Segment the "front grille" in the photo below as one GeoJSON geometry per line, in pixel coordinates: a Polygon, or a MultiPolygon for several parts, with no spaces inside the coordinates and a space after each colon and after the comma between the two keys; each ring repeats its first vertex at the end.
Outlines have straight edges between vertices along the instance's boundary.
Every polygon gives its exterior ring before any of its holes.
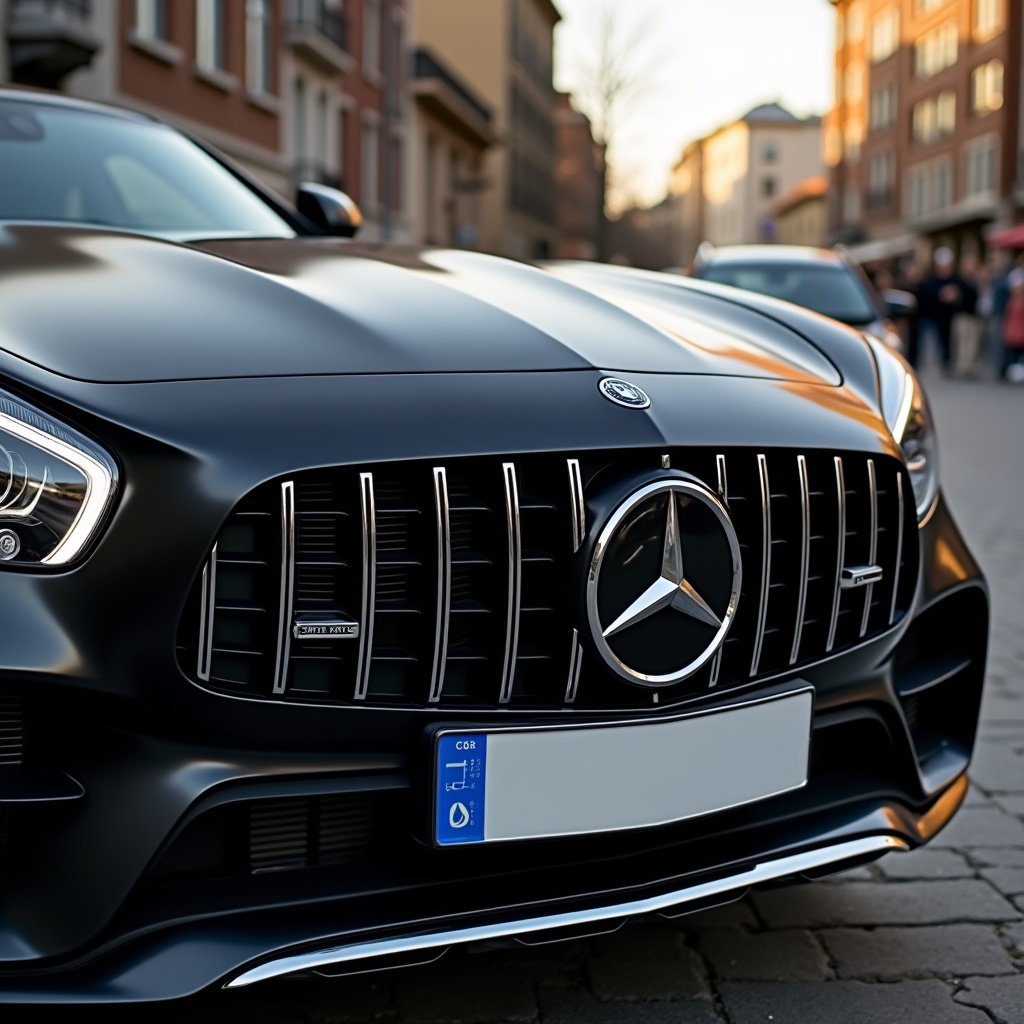
{"type": "Polygon", "coordinates": [[[796,670],[886,631],[904,616],[916,587],[917,551],[913,496],[902,464],[887,456],[816,452],[686,449],[674,451],[537,455],[400,463],[304,472],[256,489],[237,506],[221,531],[186,605],[179,636],[179,661],[186,675],[209,689],[256,698],[366,706],[612,710],[670,704],[713,686],[722,689],[796,670]],[[630,474],[663,466],[666,455],[674,468],[695,475],[724,498],[739,538],[744,581],[735,618],[720,654],[688,679],[657,692],[628,685],[608,670],[585,642],[583,539],[590,528],[585,502],[630,474]],[[349,635],[334,639],[294,635],[295,624],[347,623],[349,635]],[[881,581],[850,589],[843,585],[844,569],[880,566],[881,581]]]}
{"type": "Polygon", "coordinates": [[[23,759],[24,736],[23,714],[21,697],[16,695],[0,694],[0,765],[19,765],[23,759]]]}

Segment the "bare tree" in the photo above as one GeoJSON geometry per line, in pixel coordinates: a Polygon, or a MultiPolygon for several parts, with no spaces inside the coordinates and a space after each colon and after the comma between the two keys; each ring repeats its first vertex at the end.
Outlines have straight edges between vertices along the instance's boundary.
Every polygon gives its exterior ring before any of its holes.
{"type": "MultiPolygon", "coordinates": [[[[628,25],[625,19],[627,5],[618,0],[603,0],[592,20],[592,52],[580,58],[573,97],[578,107],[591,120],[595,141],[603,149],[601,203],[599,214],[598,250],[600,260],[608,259],[608,238],[607,215],[612,184],[608,156],[614,149],[619,130],[631,109],[649,87],[661,61],[651,53],[652,29],[648,17],[628,25]]],[[[628,181],[621,180],[625,169],[612,157],[618,187],[628,190],[628,181]]]]}

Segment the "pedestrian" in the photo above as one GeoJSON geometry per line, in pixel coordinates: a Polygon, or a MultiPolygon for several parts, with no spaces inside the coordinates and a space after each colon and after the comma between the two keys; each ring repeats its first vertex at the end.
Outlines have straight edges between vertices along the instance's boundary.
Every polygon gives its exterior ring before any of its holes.
{"type": "Polygon", "coordinates": [[[920,301],[920,319],[932,323],[938,339],[940,360],[945,374],[950,375],[952,363],[952,320],[958,312],[974,312],[976,295],[973,287],[956,273],[954,253],[947,247],[941,247],[935,251],[933,259],[934,266],[933,273],[922,283],[920,301]]]}
{"type": "Polygon", "coordinates": [[[910,365],[916,369],[918,363],[921,321],[922,288],[924,281],[923,269],[916,260],[911,259],[902,269],[898,287],[914,296],[915,302],[914,312],[907,318],[905,326],[904,351],[910,365]]]}
{"type": "Polygon", "coordinates": [[[957,376],[974,378],[981,351],[984,331],[984,322],[978,311],[978,301],[982,288],[988,284],[987,271],[974,256],[967,256],[961,261],[959,275],[967,290],[963,308],[953,314],[951,325],[953,364],[957,376]],[[972,294],[975,301],[969,301],[972,294]]]}
{"type": "Polygon", "coordinates": [[[1002,372],[1005,379],[1012,383],[1024,383],[1024,270],[1018,267],[1011,271],[1008,277],[1009,293],[1003,320],[1003,353],[1002,372]]]}

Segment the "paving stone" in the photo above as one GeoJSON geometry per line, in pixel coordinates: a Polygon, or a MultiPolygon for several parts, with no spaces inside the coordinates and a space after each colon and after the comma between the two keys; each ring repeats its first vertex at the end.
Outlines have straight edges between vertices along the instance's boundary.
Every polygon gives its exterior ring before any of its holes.
{"type": "Polygon", "coordinates": [[[994,975],[1015,972],[1014,964],[991,926],[959,924],[921,927],[882,927],[871,930],[849,929],[826,930],[818,934],[830,952],[839,978],[877,978],[888,981],[896,981],[910,976],[937,975],[962,977],[967,974],[994,975]]]}
{"type": "Polygon", "coordinates": [[[966,1005],[982,1008],[990,1013],[999,1024],[1020,1024],[1024,1019],[1024,975],[1016,975],[1012,977],[990,978],[965,978],[964,989],[955,996],[957,1001],[966,1005]]]}
{"type": "Polygon", "coordinates": [[[755,934],[718,931],[704,936],[701,941],[701,948],[718,978],[726,980],[777,981],[808,981],[823,980],[831,976],[831,972],[824,953],[812,935],[806,931],[788,930],[755,934]]]}
{"type": "Polygon", "coordinates": [[[770,1021],[786,1024],[891,1024],[898,1022],[937,1024],[992,1024],[984,1012],[955,1004],[945,984],[937,979],[882,985],[854,981],[781,983],[774,984],[741,982],[724,983],[718,989],[731,1024],[763,1024],[770,1021]]]}
{"type": "Polygon", "coordinates": [[[1001,847],[1003,848],[973,848],[968,851],[968,858],[971,863],[983,867],[1017,867],[1024,868],[1024,848],[1001,847]]]}
{"type": "Polygon", "coordinates": [[[755,894],[754,898],[759,914],[772,927],[807,927],[903,924],[931,924],[962,921],[993,922],[1019,919],[1021,913],[983,881],[972,879],[961,880],[876,883],[853,883],[842,886],[814,885],[772,890],[755,894]]]}
{"type": "Polygon", "coordinates": [[[708,1001],[628,1003],[601,1003],[588,993],[577,991],[548,993],[542,996],[542,1024],[722,1024],[721,1019],[708,1001]]]}
{"type": "Polygon", "coordinates": [[[925,848],[907,853],[892,853],[877,862],[877,866],[886,877],[896,879],[935,879],[969,877],[973,876],[973,871],[962,856],[952,850],[932,849],[925,848]]]}
{"type": "Polygon", "coordinates": [[[678,925],[688,930],[702,931],[712,929],[757,928],[758,921],[748,901],[743,900],[691,914],[675,919],[678,925]]]}
{"type": "Polygon", "coordinates": [[[710,998],[710,989],[706,980],[702,961],[695,951],[687,947],[683,935],[675,930],[638,927],[632,927],[596,941],[598,953],[587,965],[592,990],[601,1000],[623,1000],[632,1001],[710,998]]]}
{"type": "Polygon", "coordinates": [[[1006,867],[994,867],[981,869],[981,875],[998,889],[1002,893],[1007,896],[1024,894],[1024,868],[1006,867]]]}
{"type": "Polygon", "coordinates": [[[532,983],[526,975],[512,968],[497,970],[492,967],[478,967],[470,961],[461,960],[448,965],[439,964],[404,972],[397,986],[396,1001],[401,1021],[413,1024],[487,1024],[491,1022],[528,1022],[536,1019],[538,1011],[532,983]]]}
{"type": "Polygon", "coordinates": [[[972,784],[969,788],[963,803],[963,807],[969,807],[990,805],[993,801],[990,797],[976,786],[972,784]]]}
{"type": "Polygon", "coordinates": [[[1024,817],[1024,796],[1010,796],[1002,795],[994,798],[994,802],[1003,809],[1006,813],[1020,817],[1024,817]]]}
{"type": "MultiPolygon", "coordinates": [[[[956,848],[1010,846],[1024,847],[1024,822],[996,808],[979,807],[961,809],[951,824],[938,835],[931,845],[936,848],[956,848]]],[[[1024,760],[1020,765],[1024,771],[1024,760]]]]}
{"type": "Polygon", "coordinates": [[[1011,952],[1021,957],[1024,957],[1024,922],[1002,926],[1001,931],[1004,943],[1011,952]]]}

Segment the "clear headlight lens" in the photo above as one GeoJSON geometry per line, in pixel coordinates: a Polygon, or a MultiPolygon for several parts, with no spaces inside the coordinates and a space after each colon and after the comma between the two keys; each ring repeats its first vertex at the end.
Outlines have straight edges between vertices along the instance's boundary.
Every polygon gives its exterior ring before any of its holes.
{"type": "Polygon", "coordinates": [[[0,565],[65,565],[76,558],[95,534],[114,495],[117,474],[111,458],[86,439],[33,409],[0,395],[0,565]]]}
{"type": "Polygon", "coordinates": [[[924,391],[914,372],[900,355],[869,335],[868,340],[874,350],[880,378],[882,408],[889,428],[902,450],[913,487],[918,521],[923,521],[933,509],[939,489],[939,465],[937,443],[933,420],[924,391]]]}

